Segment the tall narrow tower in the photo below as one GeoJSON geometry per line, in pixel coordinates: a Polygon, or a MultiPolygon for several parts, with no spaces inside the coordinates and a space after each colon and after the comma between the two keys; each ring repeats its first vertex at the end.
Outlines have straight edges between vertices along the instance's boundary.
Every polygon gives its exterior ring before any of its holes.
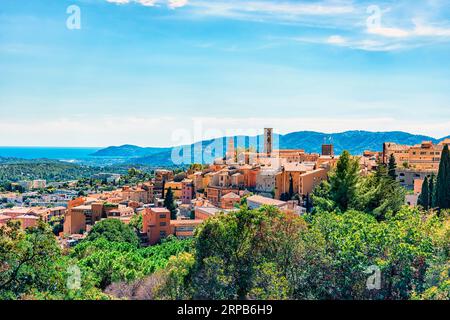
{"type": "Polygon", "coordinates": [[[273,129],[271,128],[265,128],[264,131],[264,151],[267,156],[270,157],[272,153],[273,149],[272,150],[273,144],[273,129]]]}
{"type": "Polygon", "coordinates": [[[226,155],[226,160],[235,160],[235,150],[234,139],[235,138],[231,137],[228,142],[228,145],[226,155]]]}
{"type": "Polygon", "coordinates": [[[327,138],[324,137],[324,142],[322,145],[322,156],[334,156],[334,147],[332,143],[332,137],[329,138],[327,142],[327,138]]]}

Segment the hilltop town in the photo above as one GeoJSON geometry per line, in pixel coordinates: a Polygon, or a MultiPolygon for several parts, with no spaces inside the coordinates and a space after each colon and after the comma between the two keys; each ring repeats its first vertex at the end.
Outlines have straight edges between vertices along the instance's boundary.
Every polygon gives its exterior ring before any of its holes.
{"type": "MultiPolygon", "coordinates": [[[[154,245],[170,235],[183,239],[192,237],[195,229],[207,219],[221,213],[227,213],[238,210],[245,203],[252,210],[266,205],[273,206],[284,212],[300,216],[313,210],[311,195],[322,182],[327,180],[330,172],[335,167],[340,156],[335,154],[333,144],[322,144],[322,153],[306,153],[303,149],[281,150],[273,149],[273,130],[267,127],[264,132],[264,150],[260,152],[236,148],[234,138],[229,139],[225,155],[208,165],[191,165],[184,171],[178,170],[158,169],[151,175],[143,174],[136,169],[128,174],[134,177],[141,175],[141,179],[123,179],[123,175],[112,173],[95,174],[90,178],[99,181],[104,188],[100,192],[95,188],[82,193],[70,187],[76,186],[78,181],[63,181],[53,184],[51,193],[37,192],[47,188],[46,180],[22,181],[16,184],[22,192],[11,191],[0,194],[2,201],[0,212],[0,226],[14,220],[20,221],[22,228],[34,227],[41,220],[51,225],[62,246],[72,246],[88,235],[93,226],[104,219],[116,219],[126,224],[143,217],[137,232],[143,246],[154,245]],[[135,180],[134,184],[126,183],[135,180]]],[[[419,145],[408,146],[387,142],[381,146],[379,151],[366,151],[361,155],[353,155],[359,164],[359,175],[364,176],[370,175],[381,165],[394,166],[396,180],[407,192],[404,203],[410,206],[417,206],[425,179],[437,176],[443,147],[450,144],[450,138],[436,144],[426,141],[419,145]]]]}

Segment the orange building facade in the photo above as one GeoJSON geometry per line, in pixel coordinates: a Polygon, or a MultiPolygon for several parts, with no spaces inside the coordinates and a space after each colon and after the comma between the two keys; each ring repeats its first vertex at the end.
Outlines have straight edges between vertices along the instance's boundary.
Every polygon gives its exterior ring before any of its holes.
{"type": "Polygon", "coordinates": [[[179,238],[185,238],[192,237],[195,228],[203,222],[203,220],[170,220],[170,211],[165,208],[146,208],[143,214],[143,232],[147,234],[148,242],[149,245],[153,245],[159,243],[163,239],[170,235],[174,235],[179,238]]]}
{"type": "Polygon", "coordinates": [[[445,145],[450,145],[450,139],[446,139],[437,144],[434,144],[430,141],[425,141],[420,144],[412,146],[404,145],[400,145],[393,143],[385,143],[383,146],[383,162],[387,164],[391,155],[394,155],[398,167],[404,167],[405,169],[418,170],[422,171],[425,170],[429,170],[434,172],[438,171],[442,151],[445,145]]]}

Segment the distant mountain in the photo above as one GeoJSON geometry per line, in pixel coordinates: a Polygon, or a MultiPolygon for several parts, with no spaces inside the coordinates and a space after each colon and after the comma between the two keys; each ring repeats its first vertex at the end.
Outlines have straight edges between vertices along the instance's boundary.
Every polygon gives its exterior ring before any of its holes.
{"type": "Polygon", "coordinates": [[[340,153],[344,150],[348,150],[353,154],[361,154],[366,150],[382,151],[383,142],[391,142],[409,145],[417,144],[423,141],[428,140],[435,142],[442,141],[427,136],[419,135],[415,135],[403,132],[378,132],[356,131],[349,131],[341,133],[335,133],[329,134],[314,132],[309,132],[305,131],[291,133],[280,137],[280,145],[281,149],[296,148],[304,149],[308,152],[321,152],[321,146],[324,142],[333,144],[336,153],[340,153]]]}
{"type": "Polygon", "coordinates": [[[92,154],[92,156],[105,157],[124,157],[128,158],[139,157],[143,157],[163,152],[171,151],[171,148],[158,148],[150,147],[144,148],[132,145],[123,145],[121,146],[114,146],[108,147],[104,149],[99,150],[92,154]]]}
{"type": "MultiPolygon", "coordinates": [[[[274,145],[279,145],[279,149],[303,149],[309,153],[320,153],[322,143],[333,143],[336,154],[340,154],[343,150],[347,150],[354,154],[361,154],[366,150],[381,151],[384,142],[392,142],[402,144],[412,145],[420,143],[423,141],[431,141],[436,143],[444,139],[437,139],[422,135],[415,135],[400,131],[389,132],[348,131],[346,132],[329,134],[309,131],[292,132],[285,135],[273,135],[274,145]]],[[[97,151],[93,156],[112,157],[119,157],[128,158],[128,163],[156,166],[165,166],[174,165],[171,159],[172,153],[182,155],[182,149],[189,151],[193,155],[188,162],[198,162],[198,159],[202,159],[202,151],[211,147],[213,140],[208,140],[181,147],[165,148],[144,148],[132,145],[128,145],[117,147],[111,147],[97,151]],[[200,144],[203,148],[197,148],[200,144]]],[[[236,148],[252,148],[261,152],[263,148],[263,136],[252,137],[244,136],[234,137],[236,148]]],[[[229,137],[222,137],[216,146],[218,150],[213,151],[210,156],[203,160],[204,164],[210,162],[216,157],[225,154],[228,143],[229,137]]]]}

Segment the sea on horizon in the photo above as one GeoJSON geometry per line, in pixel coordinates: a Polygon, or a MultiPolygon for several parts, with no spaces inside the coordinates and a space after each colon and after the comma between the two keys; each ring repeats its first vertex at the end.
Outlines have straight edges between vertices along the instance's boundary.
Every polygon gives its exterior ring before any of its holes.
{"type": "Polygon", "coordinates": [[[0,157],[5,157],[27,159],[38,159],[42,158],[72,162],[76,162],[78,160],[85,160],[89,158],[91,154],[101,149],[102,148],[88,147],[21,147],[7,146],[9,147],[0,146],[0,157]]]}

